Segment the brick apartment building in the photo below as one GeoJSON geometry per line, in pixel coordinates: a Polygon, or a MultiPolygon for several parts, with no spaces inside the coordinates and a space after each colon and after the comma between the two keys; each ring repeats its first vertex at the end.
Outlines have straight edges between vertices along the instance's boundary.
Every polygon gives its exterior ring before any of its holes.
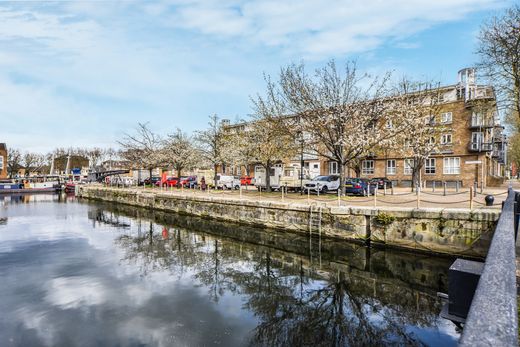
{"type": "Polygon", "coordinates": [[[0,143],[0,179],[4,179],[7,178],[7,147],[5,143],[0,143]]]}
{"type": "MultiPolygon", "coordinates": [[[[497,115],[495,94],[491,87],[476,84],[475,69],[470,68],[459,71],[457,84],[438,88],[439,112],[424,125],[441,125],[444,131],[439,135],[440,150],[426,159],[419,176],[423,185],[430,186],[434,183],[439,186],[445,182],[449,186],[469,186],[477,182],[477,186],[495,186],[501,184],[504,179],[507,147],[506,139],[497,115]]],[[[410,186],[412,182],[412,169],[410,165],[412,159],[389,152],[385,154],[379,153],[362,161],[361,168],[361,177],[369,178],[386,177],[399,186],[410,186]]],[[[339,174],[340,166],[335,162],[331,162],[320,157],[304,154],[304,165],[309,170],[311,177],[318,175],[339,174]]],[[[300,155],[284,165],[300,166],[300,155]]],[[[232,173],[233,169],[230,167],[226,170],[232,173]]],[[[355,176],[354,170],[350,176],[355,176]]]]}

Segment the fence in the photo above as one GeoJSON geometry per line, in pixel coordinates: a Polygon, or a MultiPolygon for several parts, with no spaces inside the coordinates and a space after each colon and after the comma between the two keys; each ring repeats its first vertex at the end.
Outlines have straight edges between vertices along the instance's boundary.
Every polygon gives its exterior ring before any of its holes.
{"type": "MultiPolygon", "coordinates": [[[[270,192],[254,189],[248,189],[244,186],[237,190],[219,190],[215,188],[203,190],[199,188],[195,189],[168,187],[132,187],[136,189],[142,189],[157,192],[176,194],[206,194],[210,196],[223,196],[233,198],[255,200],[259,199],[292,203],[322,204],[326,206],[348,206],[353,205],[377,207],[398,206],[419,208],[428,207],[476,208],[482,208],[486,206],[485,197],[487,193],[478,191],[471,187],[465,190],[456,189],[448,190],[444,184],[444,189],[427,191],[420,188],[412,192],[397,191],[392,188],[377,189],[369,188],[371,195],[357,196],[344,196],[331,192],[324,194],[307,191],[303,194],[288,191],[284,186],[277,191],[270,192]]],[[[502,200],[506,197],[507,191],[492,194],[495,199],[494,206],[498,208],[502,200]]]]}

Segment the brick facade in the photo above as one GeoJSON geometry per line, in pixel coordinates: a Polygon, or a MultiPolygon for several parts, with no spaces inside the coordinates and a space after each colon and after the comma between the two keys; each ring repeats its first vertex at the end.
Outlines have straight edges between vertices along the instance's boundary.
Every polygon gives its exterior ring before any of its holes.
{"type": "Polygon", "coordinates": [[[7,178],[7,148],[5,143],[0,143],[0,179],[4,179],[7,178]]]}

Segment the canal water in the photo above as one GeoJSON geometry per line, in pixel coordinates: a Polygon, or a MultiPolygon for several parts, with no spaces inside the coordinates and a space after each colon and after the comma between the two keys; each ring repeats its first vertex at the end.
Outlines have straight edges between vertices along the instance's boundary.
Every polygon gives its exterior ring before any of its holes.
{"type": "Polygon", "coordinates": [[[456,345],[459,335],[451,323],[438,317],[442,304],[435,294],[439,291],[446,292],[448,268],[452,260],[430,256],[371,249],[343,242],[335,242],[195,218],[109,204],[80,202],[71,197],[52,195],[0,197],[0,346],[351,346],[408,345],[447,346],[456,345]]]}

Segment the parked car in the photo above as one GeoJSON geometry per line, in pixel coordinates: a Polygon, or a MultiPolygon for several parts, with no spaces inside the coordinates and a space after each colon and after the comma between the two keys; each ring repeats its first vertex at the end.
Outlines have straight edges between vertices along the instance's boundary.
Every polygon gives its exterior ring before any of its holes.
{"type": "Polygon", "coordinates": [[[179,182],[179,178],[178,177],[174,177],[170,176],[166,178],[166,181],[162,182],[162,180],[159,180],[156,184],[156,186],[161,186],[161,182],[163,187],[174,187],[178,186],[179,182]]]}
{"type": "Polygon", "coordinates": [[[387,188],[391,188],[393,184],[392,181],[385,177],[380,177],[376,178],[373,178],[369,181],[373,184],[377,184],[379,190],[380,189],[384,189],[385,183],[387,188]]]}
{"type": "Polygon", "coordinates": [[[161,179],[160,177],[152,176],[154,177],[149,177],[143,180],[143,184],[146,185],[156,185],[161,179]]]}
{"type": "Polygon", "coordinates": [[[339,189],[340,183],[340,179],[338,175],[328,175],[324,176],[318,176],[314,178],[309,182],[305,184],[304,189],[309,191],[313,191],[322,193],[326,193],[329,191],[334,191],[339,189]]]}
{"type": "Polygon", "coordinates": [[[254,178],[250,176],[243,176],[241,177],[240,178],[240,184],[244,186],[251,185],[255,184],[254,183],[254,178]]]}
{"type": "Polygon", "coordinates": [[[218,174],[216,178],[216,185],[217,189],[240,189],[240,180],[238,176],[234,176],[218,174]]]}
{"type": "Polygon", "coordinates": [[[197,186],[197,176],[185,176],[180,178],[179,186],[183,186],[186,188],[196,188],[197,186]]]}
{"type": "Polygon", "coordinates": [[[346,194],[361,195],[361,196],[366,195],[373,195],[375,191],[376,185],[370,182],[371,180],[363,178],[351,178],[346,180],[345,185],[345,190],[346,194]]]}

